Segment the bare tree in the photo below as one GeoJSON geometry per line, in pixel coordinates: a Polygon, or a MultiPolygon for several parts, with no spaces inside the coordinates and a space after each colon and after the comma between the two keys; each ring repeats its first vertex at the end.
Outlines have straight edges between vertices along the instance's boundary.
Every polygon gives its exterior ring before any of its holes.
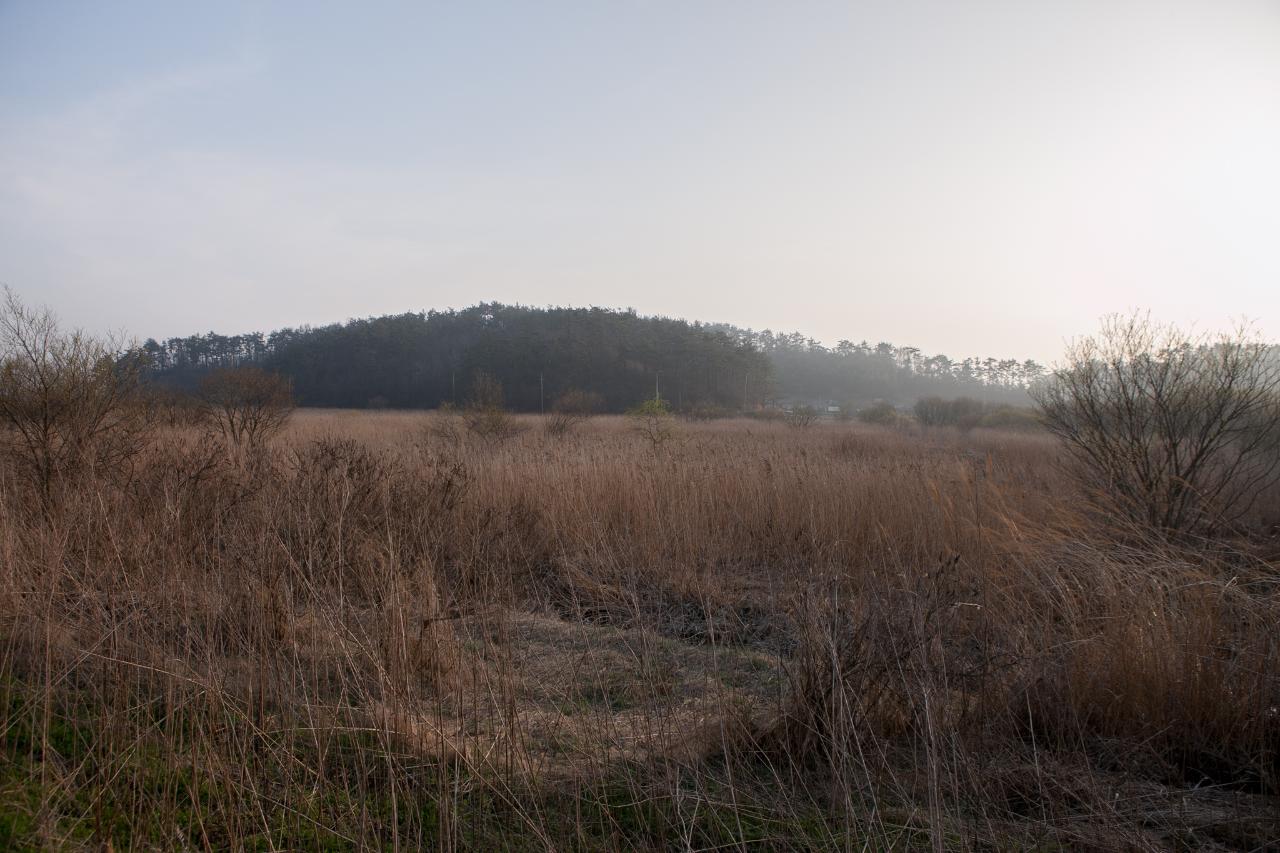
{"type": "Polygon", "coordinates": [[[1280,479],[1280,362],[1275,351],[1244,326],[1219,336],[1195,335],[1136,316],[1106,318],[1100,334],[1071,343],[1064,366],[1032,392],[1047,427],[1064,441],[1074,472],[1095,496],[1130,518],[1167,531],[1193,531],[1237,524],[1248,515],[1259,495],[1280,479]]]}
{"type": "Polygon", "coordinates": [[[46,309],[29,309],[7,287],[0,310],[0,422],[5,428],[0,440],[6,453],[37,487],[45,504],[51,499],[53,481],[77,471],[115,471],[142,448],[146,425],[140,406],[136,405],[142,365],[140,355],[127,349],[122,342],[94,338],[78,330],[62,331],[55,316],[46,309]]]}
{"type": "Polygon", "coordinates": [[[285,378],[256,367],[247,366],[214,370],[201,382],[199,394],[214,428],[226,438],[232,447],[238,450],[258,446],[280,431],[287,422],[294,408],[291,383],[285,378]]]}

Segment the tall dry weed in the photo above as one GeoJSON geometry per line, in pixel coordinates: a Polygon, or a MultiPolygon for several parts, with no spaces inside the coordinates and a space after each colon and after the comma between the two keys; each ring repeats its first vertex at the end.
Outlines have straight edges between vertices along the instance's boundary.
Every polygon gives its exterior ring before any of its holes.
{"type": "Polygon", "coordinates": [[[91,477],[62,485],[55,514],[30,514],[30,481],[0,469],[0,731],[5,732],[1,782],[19,838],[51,848],[111,840],[117,846],[372,846],[586,848],[744,847],[821,850],[868,842],[884,847],[1079,846],[1262,845],[1274,826],[1280,693],[1276,572],[1261,542],[1199,549],[1113,535],[1077,512],[1044,436],[933,430],[914,435],[855,425],[817,424],[803,431],[743,420],[685,424],[681,440],[655,455],[621,418],[592,418],[570,443],[528,428],[497,444],[424,430],[424,414],[300,413],[277,440],[237,462],[190,427],[160,429],[129,480],[91,477]]]}

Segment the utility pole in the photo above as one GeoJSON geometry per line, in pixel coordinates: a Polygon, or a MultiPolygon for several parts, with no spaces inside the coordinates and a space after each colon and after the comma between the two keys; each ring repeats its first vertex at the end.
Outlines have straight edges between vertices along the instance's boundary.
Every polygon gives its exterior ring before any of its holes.
{"type": "Polygon", "coordinates": [[[659,378],[661,373],[661,369],[658,369],[655,374],[655,401],[660,401],[659,382],[659,378]]]}
{"type": "Polygon", "coordinates": [[[544,377],[541,371],[539,375],[540,389],[540,414],[545,415],[545,392],[544,377]]]}

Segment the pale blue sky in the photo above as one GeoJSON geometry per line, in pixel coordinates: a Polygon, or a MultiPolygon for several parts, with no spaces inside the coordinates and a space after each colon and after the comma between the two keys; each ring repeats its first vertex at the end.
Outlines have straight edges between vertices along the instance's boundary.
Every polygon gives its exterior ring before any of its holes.
{"type": "Polygon", "coordinates": [[[633,307],[645,312],[806,331],[823,340],[880,338],[946,353],[1055,358],[1065,337],[1092,330],[1100,314],[1142,307],[1165,319],[1212,328],[1244,315],[1280,338],[1280,2],[851,2],[333,3],[86,3],[0,1],[0,281],[90,330],[125,329],[139,337],[254,329],[488,301],[633,307]]]}

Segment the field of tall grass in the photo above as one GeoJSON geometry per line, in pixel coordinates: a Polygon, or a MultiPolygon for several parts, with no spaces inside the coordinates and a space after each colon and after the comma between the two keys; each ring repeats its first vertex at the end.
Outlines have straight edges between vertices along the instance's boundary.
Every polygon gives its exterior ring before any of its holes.
{"type": "MultiPolygon", "coordinates": [[[[1047,433],[931,430],[823,423],[800,429],[743,419],[682,424],[660,445],[645,440],[626,418],[598,417],[561,432],[522,416],[517,428],[485,439],[434,413],[301,411],[266,448],[237,454],[195,427],[157,426],[145,451],[124,465],[61,477],[47,501],[11,471],[0,474],[0,848],[521,850],[1262,849],[1280,842],[1280,539],[1264,530],[1248,542],[1172,543],[1085,509],[1047,433]]],[[[1260,513],[1280,510],[1280,496],[1266,495],[1260,513]]]]}

